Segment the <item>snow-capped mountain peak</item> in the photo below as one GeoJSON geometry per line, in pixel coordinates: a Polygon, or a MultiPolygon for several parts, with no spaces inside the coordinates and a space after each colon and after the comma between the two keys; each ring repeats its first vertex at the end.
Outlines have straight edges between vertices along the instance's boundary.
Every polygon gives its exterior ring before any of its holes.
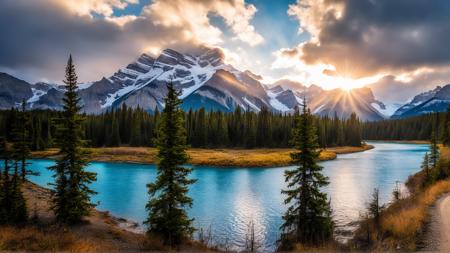
{"type": "MultiPolygon", "coordinates": [[[[80,84],[78,89],[83,105],[83,110],[87,113],[98,113],[119,107],[125,104],[131,107],[139,107],[148,111],[161,110],[164,106],[164,100],[167,90],[166,84],[171,81],[181,93],[180,97],[183,101],[182,108],[186,110],[204,108],[208,110],[234,111],[238,106],[244,110],[260,111],[263,107],[273,111],[287,113],[291,112],[306,99],[313,112],[320,115],[338,115],[342,117],[348,116],[354,108],[345,108],[349,105],[346,101],[349,97],[338,91],[326,91],[315,85],[307,87],[300,83],[288,80],[281,80],[273,84],[265,85],[261,84],[262,77],[249,71],[240,71],[233,66],[225,63],[223,51],[216,48],[201,48],[194,53],[184,53],[171,49],[165,49],[156,57],[145,54],[140,55],[136,60],[115,72],[112,76],[103,78],[97,81],[80,84]]],[[[23,95],[27,100],[30,108],[61,109],[61,100],[65,91],[62,86],[36,83],[32,85],[21,83],[23,88],[23,95]]],[[[383,118],[370,103],[377,103],[370,90],[361,90],[351,95],[362,119],[378,119],[383,118]]],[[[4,103],[1,107],[15,106],[16,101],[4,103]]],[[[2,83],[0,79],[0,97],[2,83]]],[[[4,79],[9,80],[10,76],[4,79]]]]}
{"type": "Polygon", "coordinates": [[[450,103],[450,83],[442,87],[440,85],[433,89],[419,94],[412,98],[409,102],[398,108],[392,116],[392,118],[401,118],[429,113],[434,112],[445,111],[450,103]]]}

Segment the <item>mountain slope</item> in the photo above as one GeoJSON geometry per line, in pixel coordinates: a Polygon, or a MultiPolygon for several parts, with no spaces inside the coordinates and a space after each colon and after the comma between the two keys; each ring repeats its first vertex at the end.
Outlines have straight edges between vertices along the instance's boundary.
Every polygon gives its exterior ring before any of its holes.
{"type": "Polygon", "coordinates": [[[393,114],[391,118],[402,118],[424,114],[434,112],[440,112],[445,111],[450,103],[450,84],[448,84],[443,87],[438,86],[434,89],[420,94],[416,96],[409,102],[402,106],[393,114]]]}
{"type": "Polygon", "coordinates": [[[5,73],[0,73],[0,108],[9,108],[14,107],[21,103],[24,100],[28,100],[33,96],[33,92],[30,85],[26,82],[10,75],[5,73]]]}

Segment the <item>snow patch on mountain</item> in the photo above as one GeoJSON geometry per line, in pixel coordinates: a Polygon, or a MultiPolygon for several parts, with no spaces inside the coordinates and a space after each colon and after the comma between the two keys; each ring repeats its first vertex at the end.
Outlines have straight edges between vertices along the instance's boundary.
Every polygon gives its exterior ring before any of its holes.
{"type": "Polygon", "coordinates": [[[374,102],[370,104],[379,112],[384,116],[388,118],[389,117],[394,114],[394,113],[399,107],[399,105],[397,104],[385,104],[385,108],[383,108],[377,103],[374,102]]]}
{"type": "Polygon", "coordinates": [[[314,109],[313,114],[319,114],[325,106],[327,104],[321,104],[321,105],[314,109]]]}
{"type": "Polygon", "coordinates": [[[45,95],[48,92],[34,88],[31,88],[33,93],[33,96],[26,101],[28,103],[33,103],[39,100],[41,96],[45,95]]]}
{"type": "MultiPolygon", "coordinates": [[[[101,108],[106,108],[112,106],[114,102],[120,98],[121,97],[133,91],[138,90],[146,85],[146,83],[145,82],[139,83],[140,82],[136,82],[132,84],[134,85],[125,86],[113,93],[108,95],[108,96],[105,101],[101,106],[101,108]]],[[[160,75],[164,73],[162,70],[158,69],[154,71],[148,76],[153,76],[153,78],[150,82],[155,79],[159,77],[160,75]]]]}
{"type": "Polygon", "coordinates": [[[260,110],[260,108],[250,101],[245,97],[242,98],[247,105],[251,107],[254,111],[259,112],[260,110]]]}
{"type": "Polygon", "coordinates": [[[276,98],[279,93],[283,92],[283,90],[276,92],[277,91],[276,89],[274,93],[274,90],[267,90],[267,95],[268,95],[270,99],[269,101],[270,105],[276,109],[277,110],[283,112],[289,111],[291,109],[282,103],[276,98]]]}
{"type": "Polygon", "coordinates": [[[82,83],[78,84],[78,90],[81,90],[86,89],[92,86],[93,84],[93,82],[88,82],[86,83],[82,83]]]}

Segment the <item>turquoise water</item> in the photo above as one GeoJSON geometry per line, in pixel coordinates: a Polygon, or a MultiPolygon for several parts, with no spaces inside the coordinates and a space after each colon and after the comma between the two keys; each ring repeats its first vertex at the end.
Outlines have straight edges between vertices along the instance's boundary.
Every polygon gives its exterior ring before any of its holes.
{"type": "MultiPolygon", "coordinates": [[[[232,248],[244,248],[249,223],[253,220],[257,239],[260,249],[273,249],[279,234],[279,227],[282,221],[281,216],[285,209],[280,191],[285,187],[283,172],[288,167],[274,168],[219,168],[208,166],[194,166],[192,177],[198,179],[197,183],[191,187],[189,194],[194,200],[194,205],[189,211],[190,216],[195,218],[195,227],[211,228],[214,241],[218,243],[226,242],[232,248]]],[[[337,227],[337,234],[340,239],[347,239],[355,227],[354,223],[364,209],[374,188],[379,187],[382,201],[386,203],[391,200],[391,193],[397,181],[404,182],[410,174],[418,171],[423,155],[429,148],[424,145],[384,143],[374,142],[375,149],[359,153],[339,155],[338,159],[320,163],[324,168],[324,172],[330,179],[330,185],[325,189],[329,194],[337,227]]],[[[156,174],[156,166],[123,163],[92,162],[87,169],[97,173],[97,180],[91,187],[99,193],[92,200],[99,203],[98,209],[110,211],[114,215],[141,222],[146,218],[145,205],[148,199],[146,184],[155,180],[156,174]]],[[[45,168],[52,165],[53,160],[31,160],[31,169],[42,174],[38,177],[30,177],[31,181],[44,186],[53,180],[52,173],[45,168]]]]}

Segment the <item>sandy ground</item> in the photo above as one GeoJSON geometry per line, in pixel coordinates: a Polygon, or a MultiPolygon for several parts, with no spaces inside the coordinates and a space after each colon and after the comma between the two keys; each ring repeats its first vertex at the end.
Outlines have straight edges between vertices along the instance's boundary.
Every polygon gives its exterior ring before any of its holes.
{"type": "MultiPolygon", "coordinates": [[[[163,245],[160,240],[153,237],[146,236],[141,227],[137,226],[134,222],[124,219],[115,217],[106,212],[99,211],[95,209],[91,210],[89,217],[85,217],[81,223],[73,226],[65,226],[55,223],[55,214],[50,210],[51,202],[51,191],[30,182],[26,182],[22,188],[27,204],[31,220],[29,224],[17,227],[7,226],[0,227],[0,251],[5,250],[25,252],[45,252],[49,251],[54,252],[115,252],[119,251],[132,252],[144,251],[149,252],[173,251],[171,249],[163,245]]],[[[207,246],[195,241],[189,240],[175,249],[187,252],[212,251],[207,246]]]]}
{"type": "MultiPolygon", "coordinates": [[[[72,227],[71,230],[76,236],[89,238],[96,240],[106,241],[109,245],[113,245],[113,248],[118,250],[137,251],[142,249],[142,243],[145,235],[131,232],[135,229],[137,224],[120,218],[113,217],[107,212],[103,212],[93,209],[90,216],[85,218],[85,222],[79,225],[72,227]]],[[[37,216],[40,223],[51,225],[54,221],[55,218],[53,213],[50,209],[50,191],[46,189],[29,182],[27,182],[23,188],[24,195],[27,201],[27,205],[29,209],[30,216],[37,216]]]]}
{"type": "Polygon", "coordinates": [[[423,245],[423,251],[440,252],[450,252],[450,194],[446,194],[439,199],[435,204],[435,205],[430,208],[429,219],[428,223],[425,228],[423,242],[420,244],[423,245]]]}

